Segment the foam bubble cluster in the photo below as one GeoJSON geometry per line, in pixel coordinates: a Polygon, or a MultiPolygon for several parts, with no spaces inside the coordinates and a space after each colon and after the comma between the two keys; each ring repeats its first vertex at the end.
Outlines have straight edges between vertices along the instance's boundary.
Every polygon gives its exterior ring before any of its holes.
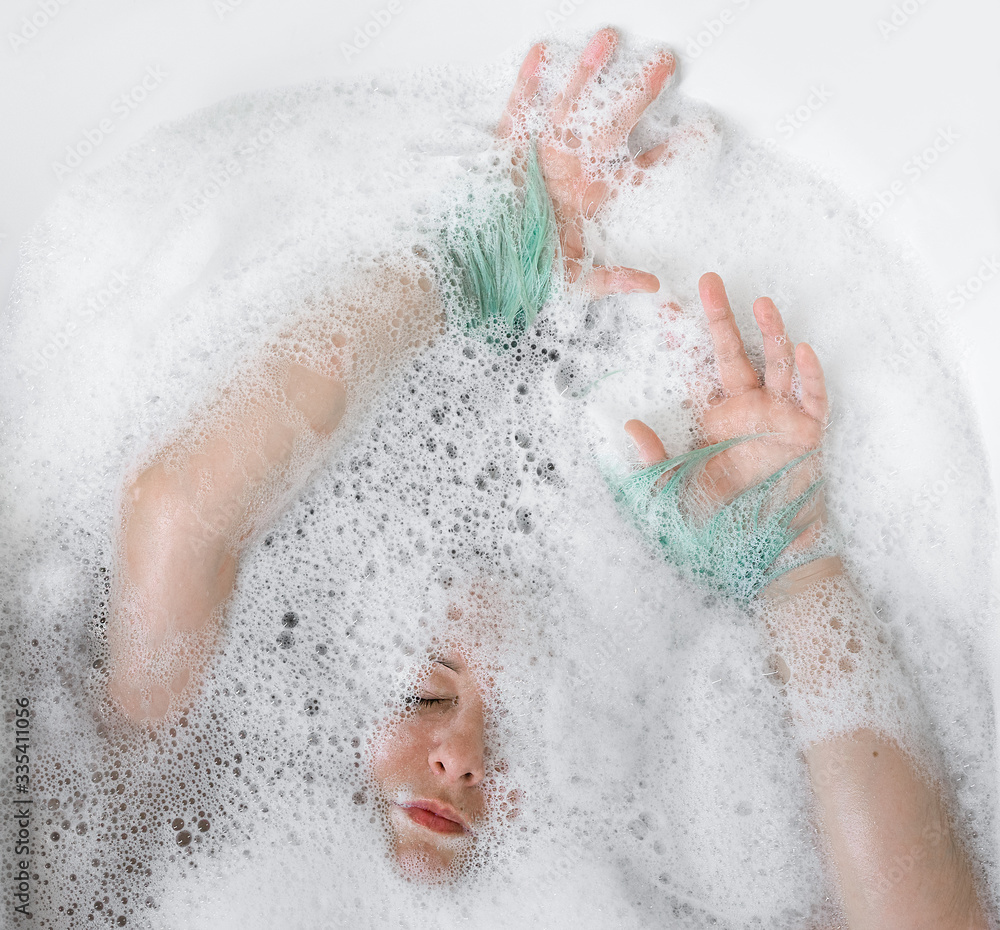
{"type": "MultiPolygon", "coordinates": [[[[749,348],[759,349],[749,305],[758,294],[773,296],[794,339],[810,341],[825,366],[834,409],[824,449],[828,507],[856,582],[880,618],[876,634],[836,629],[836,652],[791,657],[820,675],[846,668],[861,686],[824,691],[840,720],[888,719],[879,679],[890,667],[911,684],[891,696],[892,726],[940,749],[940,768],[967,842],[996,889],[994,734],[982,647],[990,604],[991,509],[982,449],[949,345],[901,356],[907,334],[938,306],[919,269],[861,227],[851,201],[810,172],[766,151],[701,103],[669,90],[646,113],[630,147],[674,139],[674,155],[616,198],[587,232],[597,260],[647,269],[660,277],[661,293],[590,302],[559,294],[506,353],[403,309],[427,298],[399,263],[434,254],[436,221],[496,168],[490,133],[515,75],[513,60],[477,70],[450,69],[244,95],[155,131],[114,165],[66,190],[29,238],[4,320],[0,460],[5,485],[0,643],[5,699],[30,698],[34,816],[32,899],[36,927],[318,927],[323,926],[794,927],[831,918],[834,893],[814,832],[793,707],[772,672],[773,642],[745,613],[665,565],[618,512],[596,461],[630,416],[648,420],[673,454],[691,448],[696,411],[714,383],[714,362],[696,296],[697,276],[710,269],[724,276],[749,348]],[[158,729],[132,728],[108,704],[108,615],[120,487],[152,451],[205,417],[218,390],[249,364],[283,365],[280,333],[307,318],[330,347],[398,339],[413,348],[357,373],[344,422],[306,455],[314,476],[292,501],[261,485],[254,505],[272,521],[246,548],[213,659],[192,705],[158,729]],[[457,879],[445,885],[409,881],[394,867],[368,764],[380,725],[399,711],[434,650],[460,640],[491,677],[486,709],[492,820],[457,879]],[[455,632],[455,611],[481,590],[495,591],[501,617],[455,632]],[[377,269],[383,285],[356,290],[377,269]]],[[[580,128],[599,119],[651,49],[640,42],[621,49],[580,128]]],[[[578,47],[552,42],[543,92],[564,84],[578,47]]],[[[266,401],[249,390],[241,410],[266,401]]]]}

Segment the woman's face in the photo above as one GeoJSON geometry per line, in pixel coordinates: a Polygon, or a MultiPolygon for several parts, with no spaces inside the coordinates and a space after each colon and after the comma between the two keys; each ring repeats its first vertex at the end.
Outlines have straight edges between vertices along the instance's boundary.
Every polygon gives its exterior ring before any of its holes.
{"type": "Polygon", "coordinates": [[[408,874],[441,877],[474,846],[477,827],[486,819],[487,807],[483,784],[485,772],[485,720],[481,686],[459,652],[451,650],[433,660],[410,700],[406,714],[386,724],[378,735],[372,759],[372,775],[388,809],[388,819],[396,860],[408,874]]]}

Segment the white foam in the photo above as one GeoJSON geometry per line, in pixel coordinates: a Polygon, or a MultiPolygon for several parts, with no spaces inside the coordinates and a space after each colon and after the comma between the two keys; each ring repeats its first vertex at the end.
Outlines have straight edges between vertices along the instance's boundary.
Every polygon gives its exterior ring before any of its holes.
{"type": "MultiPolygon", "coordinates": [[[[457,338],[442,339],[371,392],[309,486],[245,555],[221,650],[193,712],[154,740],[115,729],[101,714],[104,636],[116,492],[127,470],[301,312],[306,298],[342,287],[374,256],[410,248],[447,195],[474,181],[514,73],[510,62],[474,71],[441,70],[381,84],[317,85],[238,98],[156,131],[117,164],[65,192],[27,243],[4,334],[2,469],[7,490],[3,630],[9,693],[32,696],[40,792],[39,909],[51,927],[88,924],[89,914],[125,916],[129,926],[432,926],[663,926],[793,926],[827,913],[830,890],[809,824],[809,794],[785,700],[768,679],[770,645],[750,620],[690,587],[646,550],[610,501],[591,451],[628,416],[647,416],[674,452],[690,443],[689,385],[701,391],[713,371],[694,286],[702,271],[720,271],[753,348],[752,298],[773,295],[794,338],[812,343],[825,366],[834,407],[825,452],[830,510],[845,539],[847,561],[880,616],[894,660],[911,679],[926,718],[917,728],[938,747],[971,844],[995,888],[993,735],[987,677],[978,654],[991,605],[991,515],[982,450],[948,345],[904,357],[902,342],[937,305],[919,270],[858,226],[856,209],[827,183],[759,148],[705,106],[671,90],[650,109],[634,142],[641,146],[674,134],[677,154],[612,204],[595,234],[598,258],[654,271],[664,285],[658,296],[551,303],[514,358],[457,338]],[[483,648],[498,665],[492,732],[523,795],[520,816],[497,831],[479,868],[451,887],[408,885],[388,861],[374,804],[363,799],[367,742],[443,626],[449,600],[480,575],[497,578],[510,599],[511,630],[483,648]],[[663,316],[669,299],[682,307],[679,320],[663,316]]],[[[570,47],[553,44],[547,86],[558,87],[572,59],[570,47]]],[[[615,74],[629,74],[648,48],[624,48],[615,74]]]]}

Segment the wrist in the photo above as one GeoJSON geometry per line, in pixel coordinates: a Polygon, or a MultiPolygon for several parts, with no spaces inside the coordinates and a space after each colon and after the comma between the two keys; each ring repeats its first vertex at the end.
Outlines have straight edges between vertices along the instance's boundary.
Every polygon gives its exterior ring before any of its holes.
{"type": "Polygon", "coordinates": [[[841,558],[838,554],[819,558],[803,564],[783,573],[760,591],[757,601],[763,604],[777,604],[794,598],[818,583],[836,578],[847,577],[841,558]]]}

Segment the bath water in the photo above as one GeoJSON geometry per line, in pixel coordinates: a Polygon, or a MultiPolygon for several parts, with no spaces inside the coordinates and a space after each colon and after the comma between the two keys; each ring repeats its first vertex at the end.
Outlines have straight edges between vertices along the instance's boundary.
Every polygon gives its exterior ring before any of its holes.
{"type": "MultiPolygon", "coordinates": [[[[909,695],[903,713],[954,798],[957,820],[997,902],[995,738],[984,646],[995,612],[993,512],[982,447],[953,346],[931,323],[943,302],[905,251],[866,231],[857,205],[810,170],[766,149],[703,103],[668,88],[633,132],[632,151],[671,137],[676,153],[615,199],[588,233],[597,260],[639,267],[659,276],[661,292],[591,301],[560,291],[513,349],[503,353],[455,331],[389,374],[354,407],[310,481],[245,553],[219,652],[190,712],[157,731],[130,728],[107,707],[107,614],[119,490],[131,464],[183,424],[318,295],[333,293],[375,260],[431,244],[436,215],[490,178],[492,130],[511,87],[517,58],[474,69],[449,68],[243,95],[154,131],[115,164],[66,188],[23,245],[20,268],[3,320],[3,555],[0,657],[9,734],[15,699],[30,701],[33,925],[169,927],[802,927],[835,914],[797,734],[769,671],[770,644],[749,616],[690,584],[653,554],[616,510],[597,465],[600,455],[628,456],[621,424],[635,415],[652,423],[672,453],[690,448],[697,407],[713,384],[714,364],[695,286],[704,270],[723,275],[748,346],[761,358],[749,305],[761,293],[775,298],[793,339],[811,343],[825,367],[832,409],[824,450],[828,502],[850,569],[872,604],[892,660],[883,671],[909,695]],[[434,641],[449,637],[448,608],[483,583],[499,593],[503,628],[468,632],[495,671],[487,726],[496,782],[519,790],[517,817],[499,817],[462,876],[448,886],[410,883],[394,869],[367,779],[366,753],[376,726],[399,701],[434,641]]],[[[654,47],[637,39],[620,48],[604,88],[621,86],[654,47]]],[[[552,42],[544,89],[562,87],[580,42],[552,42]]],[[[5,846],[5,883],[15,875],[5,846]]]]}

